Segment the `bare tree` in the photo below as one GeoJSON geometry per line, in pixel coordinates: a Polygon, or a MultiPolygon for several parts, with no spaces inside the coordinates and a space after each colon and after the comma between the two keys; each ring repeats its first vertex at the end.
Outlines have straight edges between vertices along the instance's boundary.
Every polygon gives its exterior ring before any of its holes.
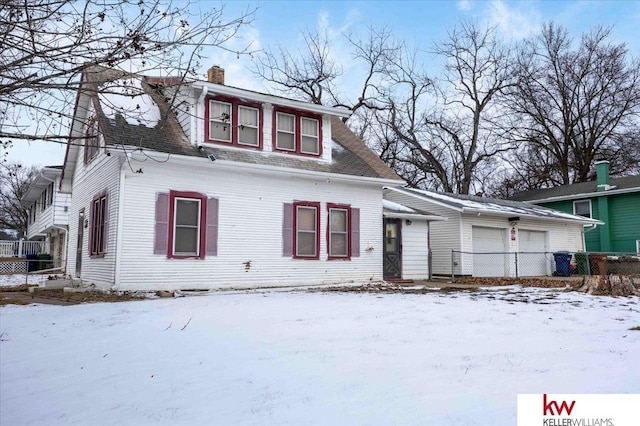
{"type": "Polygon", "coordinates": [[[596,28],[583,35],[576,45],[565,29],[552,23],[544,25],[539,35],[523,44],[517,58],[517,83],[509,93],[508,107],[513,113],[514,123],[509,134],[514,143],[522,147],[513,160],[515,173],[508,178],[527,189],[586,181],[593,177],[592,163],[602,157],[611,161],[613,174],[638,171],[640,156],[640,61],[630,56],[625,44],[611,43],[611,29],[596,28]]]}
{"type": "Polygon", "coordinates": [[[387,92],[388,114],[381,117],[381,125],[391,130],[392,138],[384,137],[388,143],[406,145],[406,147],[383,148],[383,157],[388,153],[398,157],[385,159],[392,164],[402,163],[404,167],[395,170],[413,185],[449,192],[467,194],[482,183],[497,155],[509,149],[497,129],[496,122],[502,119],[503,114],[496,99],[511,84],[510,61],[510,52],[497,38],[494,28],[479,28],[476,24],[463,22],[448,34],[448,38],[435,46],[434,53],[445,60],[444,73],[439,78],[431,79],[422,73],[414,56],[404,55],[389,75],[392,82],[387,92]]]}
{"type": "MultiPolygon", "coordinates": [[[[241,16],[224,21],[222,8],[213,7],[208,3],[206,12],[194,14],[194,8],[189,2],[166,0],[143,0],[132,2],[117,0],[89,0],[81,1],[59,0],[4,0],[0,13],[0,142],[5,149],[15,141],[42,140],[63,143],[70,143],[68,125],[73,112],[73,101],[83,71],[97,65],[129,71],[176,77],[176,81],[186,81],[197,73],[203,49],[209,47],[228,49],[228,43],[237,36],[238,30],[252,18],[253,11],[248,10],[241,16]]],[[[247,46],[233,52],[239,55],[249,51],[247,46]]]]}
{"type": "Polygon", "coordinates": [[[367,131],[371,117],[370,112],[383,108],[378,100],[380,93],[379,88],[386,74],[391,61],[400,48],[400,44],[394,41],[390,30],[386,27],[374,29],[370,26],[364,38],[352,32],[340,34],[339,40],[329,37],[326,29],[304,30],[302,34],[304,42],[301,49],[293,51],[280,44],[276,49],[268,49],[256,55],[252,70],[253,74],[272,85],[273,89],[279,93],[298,99],[318,104],[343,107],[360,114],[351,115],[359,118],[349,123],[357,127],[356,132],[362,135],[367,131]],[[351,49],[350,57],[353,67],[360,71],[355,79],[355,87],[350,80],[349,94],[340,89],[338,84],[343,76],[343,65],[334,57],[335,47],[339,41],[345,42],[351,49]]]}
{"type": "Polygon", "coordinates": [[[23,233],[26,231],[28,223],[28,215],[25,209],[21,205],[20,201],[25,194],[30,184],[39,172],[39,169],[32,167],[23,167],[20,163],[6,162],[0,163],[0,229],[11,229],[23,233]]]}

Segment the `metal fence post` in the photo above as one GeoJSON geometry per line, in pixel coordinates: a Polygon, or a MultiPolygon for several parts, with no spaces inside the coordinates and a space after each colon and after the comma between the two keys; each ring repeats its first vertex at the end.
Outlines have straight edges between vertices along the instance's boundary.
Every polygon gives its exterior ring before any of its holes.
{"type": "Polygon", "coordinates": [[[514,253],[515,259],[515,272],[516,278],[519,278],[518,258],[518,252],[516,252],[514,253]]]}
{"type": "Polygon", "coordinates": [[[451,281],[452,283],[455,282],[455,278],[454,263],[454,250],[452,250],[451,253],[451,281]]]}
{"type": "Polygon", "coordinates": [[[433,277],[432,270],[432,251],[430,248],[428,251],[428,277],[429,281],[431,281],[433,277]]]}

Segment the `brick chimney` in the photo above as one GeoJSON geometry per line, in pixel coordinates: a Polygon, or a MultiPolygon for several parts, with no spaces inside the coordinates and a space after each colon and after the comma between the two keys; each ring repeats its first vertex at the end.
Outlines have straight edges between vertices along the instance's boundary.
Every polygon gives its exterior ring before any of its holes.
{"type": "Polygon", "coordinates": [[[609,185],[609,161],[605,160],[595,161],[596,169],[597,191],[605,191],[611,188],[609,185]]]}
{"type": "Polygon", "coordinates": [[[211,83],[219,84],[224,85],[225,75],[225,70],[222,68],[216,65],[214,65],[214,66],[207,70],[207,81],[211,83]]]}

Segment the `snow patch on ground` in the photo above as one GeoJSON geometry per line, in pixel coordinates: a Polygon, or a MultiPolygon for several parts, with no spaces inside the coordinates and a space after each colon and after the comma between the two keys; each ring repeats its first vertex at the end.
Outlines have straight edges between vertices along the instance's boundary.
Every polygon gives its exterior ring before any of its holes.
{"type": "Polygon", "coordinates": [[[207,296],[120,303],[67,306],[0,306],[0,407],[0,424],[224,424],[228,425],[293,424],[515,425],[517,393],[638,393],[640,380],[637,355],[640,351],[640,332],[629,329],[640,324],[639,298],[593,297],[551,289],[502,288],[489,290],[433,293],[424,295],[402,294],[276,292],[215,293],[207,296]]]}

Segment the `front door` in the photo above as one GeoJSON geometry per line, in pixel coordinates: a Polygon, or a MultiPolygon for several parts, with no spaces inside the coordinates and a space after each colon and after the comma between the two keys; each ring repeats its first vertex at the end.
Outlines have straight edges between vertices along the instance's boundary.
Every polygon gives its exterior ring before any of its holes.
{"type": "Polygon", "coordinates": [[[81,275],[82,254],[83,240],[84,226],[85,214],[84,209],[81,209],[79,213],[78,219],[77,242],[76,258],[75,271],[76,277],[80,277],[81,275]]]}
{"type": "Polygon", "coordinates": [[[384,278],[402,278],[402,255],[401,232],[401,219],[396,219],[384,218],[384,247],[383,268],[384,278]]]}

